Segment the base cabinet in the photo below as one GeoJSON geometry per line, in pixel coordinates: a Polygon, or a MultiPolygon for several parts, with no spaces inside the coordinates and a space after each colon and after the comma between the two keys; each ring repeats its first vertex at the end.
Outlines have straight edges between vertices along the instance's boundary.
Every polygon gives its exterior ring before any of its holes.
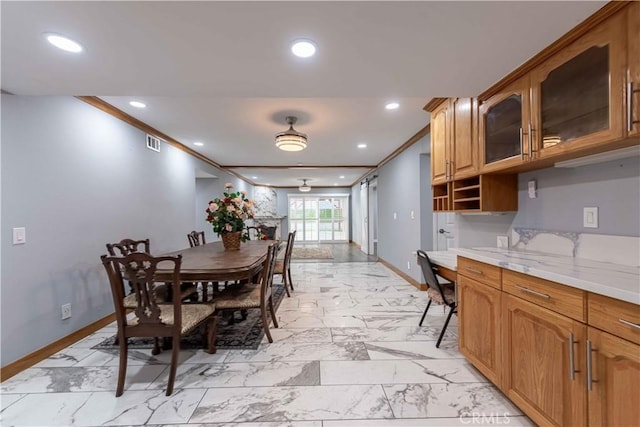
{"type": "Polygon", "coordinates": [[[636,304],[625,302],[528,275],[511,271],[458,256],[458,276],[459,348],[461,353],[481,372],[504,392],[506,396],[537,424],[542,426],[635,427],[640,426],[640,307],[636,304]]]}
{"type": "Polygon", "coordinates": [[[589,326],[588,331],[588,346],[591,351],[587,358],[588,388],[589,426],[640,426],[640,346],[589,326]]]}
{"type": "Polygon", "coordinates": [[[586,325],[544,308],[507,294],[503,294],[503,363],[502,388],[504,393],[519,406],[539,425],[568,426],[586,425],[586,397],[585,354],[580,349],[585,347],[586,325]]]}
{"type": "Polygon", "coordinates": [[[479,370],[491,381],[496,385],[500,384],[501,347],[500,342],[500,322],[501,318],[500,311],[501,291],[472,279],[458,275],[458,298],[459,324],[459,350],[479,370]]]}

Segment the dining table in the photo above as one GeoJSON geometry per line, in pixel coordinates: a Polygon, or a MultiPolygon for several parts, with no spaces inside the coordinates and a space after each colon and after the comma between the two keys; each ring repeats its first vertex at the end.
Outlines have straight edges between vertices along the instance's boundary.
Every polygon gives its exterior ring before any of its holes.
{"type": "MultiPolygon", "coordinates": [[[[182,255],[180,274],[181,282],[218,282],[252,280],[260,273],[267,256],[267,250],[272,241],[256,240],[241,243],[239,250],[225,250],[221,241],[214,242],[162,254],[162,256],[171,256],[182,255]]],[[[157,281],[171,281],[171,271],[161,269],[159,265],[156,275],[157,281]]]]}

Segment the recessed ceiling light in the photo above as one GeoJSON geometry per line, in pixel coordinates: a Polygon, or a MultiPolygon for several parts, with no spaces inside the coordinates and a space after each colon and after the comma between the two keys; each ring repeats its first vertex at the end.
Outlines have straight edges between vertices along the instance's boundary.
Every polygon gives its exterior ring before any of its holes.
{"type": "Polygon", "coordinates": [[[341,179],[344,179],[345,177],[346,176],[342,175],[338,177],[341,179]]]}
{"type": "Polygon", "coordinates": [[[367,146],[367,144],[363,143],[361,143],[356,146],[361,149],[368,147],[367,146]]]}
{"type": "Polygon", "coordinates": [[[294,55],[302,58],[306,58],[310,57],[314,55],[316,51],[316,45],[313,41],[306,39],[300,39],[294,41],[291,46],[291,50],[294,55]]]}
{"type": "Polygon", "coordinates": [[[135,108],[145,108],[146,106],[147,105],[143,103],[138,101],[132,101],[128,103],[135,108]]]}
{"type": "Polygon", "coordinates": [[[388,110],[394,110],[399,108],[399,103],[395,102],[390,102],[385,105],[385,108],[388,110]]]}
{"type": "Polygon", "coordinates": [[[193,144],[197,146],[201,146],[200,147],[204,145],[204,143],[200,142],[194,142],[193,144]]]}
{"type": "Polygon", "coordinates": [[[83,51],[83,47],[78,43],[66,37],[59,34],[51,33],[46,33],[45,36],[48,42],[60,49],[69,52],[74,53],[78,53],[83,51]]]}
{"type": "Polygon", "coordinates": [[[252,176],[252,179],[257,179],[257,176],[252,176]]]}
{"type": "Polygon", "coordinates": [[[332,184],[335,186],[338,186],[338,184],[336,183],[332,184]]]}

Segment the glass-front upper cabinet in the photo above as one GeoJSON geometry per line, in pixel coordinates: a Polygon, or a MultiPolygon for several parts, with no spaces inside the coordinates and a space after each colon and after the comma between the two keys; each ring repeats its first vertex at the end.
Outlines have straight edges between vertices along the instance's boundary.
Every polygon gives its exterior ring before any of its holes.
{"type": "Polygon", "coordinates": [[[528,77],[517,81],[511,86],[481,103],[479,110],[479,137],[483,172],[489,172],[494,169],[501,169],[520,164],[528,159],[529,148],[528,144],[529,112],[529,94],[528,77]]]}
{"type": "Polygon", "coordinates": [[[559,52],[533,71],[531,75],[532,101],[532,158],[541,158],[574,149],[581,149],[623,137],[624,128],[623,94],[625,69],[625,26],[625,14],[618,14],[559,52]]]}

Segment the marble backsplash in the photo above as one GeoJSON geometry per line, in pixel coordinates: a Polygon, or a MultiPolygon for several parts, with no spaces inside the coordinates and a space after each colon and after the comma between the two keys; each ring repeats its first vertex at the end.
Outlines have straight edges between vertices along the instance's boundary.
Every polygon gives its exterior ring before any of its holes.
{"type": "Polygon", "coordinates": [[[640,266],[640,237],[608,235],[570,232],[514,227],[511,231],[511,247],[515,249],[535,251],[586,259],[632,266],[640,266]]]}

